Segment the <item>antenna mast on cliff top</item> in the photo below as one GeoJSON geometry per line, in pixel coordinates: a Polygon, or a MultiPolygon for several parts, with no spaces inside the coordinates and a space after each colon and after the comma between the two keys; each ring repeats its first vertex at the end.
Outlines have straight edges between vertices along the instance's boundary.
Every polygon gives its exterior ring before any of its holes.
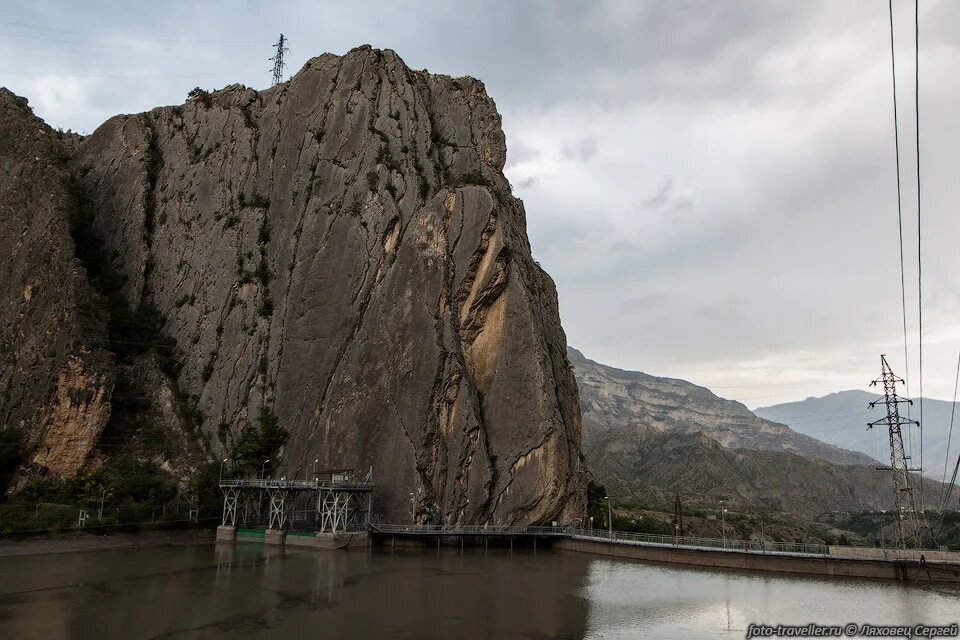
{"type": "Polygon", "coordinates": [[[921,530],[909,476],[909,471],[919,471],[908,467],[909,456],[905,452],[901,429],[905,425],[919,425],[918,421],[902,418],[899,413],[899,403],[913,404],[911,400],[898,397],[896,390],[896,384],[905,382],[893,373],[884,355],[881,355],[882,373],[881,377],[871,382],[872,387],[882,382],[884,393],[883,399],[868,403],[871,408],[881,403],[885,405],[887,412],[886,416],[867,425],[868,429],[879,425],[887,427],[889,436],[890,458],[890,468],[880,468],[891,472],[894,488],[894,520],[896,531],[898,548],[903,549],[912,544],[918,548],[922,546],[921,530]]]}
{"type": "Polygon", "coordinates": [[[286,47],[287,41],[281,32],[278,42],[273,46],[276,50],[275,55],[267,60],[273,61],[274,65],[272,71],[272,75],[273,85],[282,82],[283,72],[286,65],[283,60],[284,54],[289,49],[286,47]]]}

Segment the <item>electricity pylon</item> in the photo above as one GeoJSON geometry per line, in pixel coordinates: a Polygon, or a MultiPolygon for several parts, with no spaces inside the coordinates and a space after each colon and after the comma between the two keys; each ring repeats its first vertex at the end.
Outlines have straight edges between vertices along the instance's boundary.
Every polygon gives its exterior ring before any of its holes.
{"type": "Polygon", "coordinates": [[[881,355],[882,373],[881,377],[871,382],[872,387],[882,382],[884,393],[883,399],[869,403],[870,409],[881,403],[886,407],[886,417],[867,424],[867,430],[876,426],[886,426],[888,430],[890,454],[890,469],[881,468],[890,471],[894,488],[894,519],[898,549],[905,549],[911,546],[922,547],[922,534],[909,476],[909,471],[920,471],[908,467],[909,458],[904,449],[901,427],[905,425],[919,425],[918,421],[902,418],[899,413],[899,403],[913,404],[911,400],[898,397],[896,390],[896,384],[905,382],[893,373],[886,359],[885,355],[881,355]]]}
{"type": "Polygon", "coordinates": [[[289,49],[285,46],[287,42],[284,35],[281,33],[278,41],[274,46],[276,52],[274,56],[268,59],[269,60],[274,62],[272,73],[273,85],[282,82],[284,68],[286,66],[283,60],[284,55],[289,49]]]}

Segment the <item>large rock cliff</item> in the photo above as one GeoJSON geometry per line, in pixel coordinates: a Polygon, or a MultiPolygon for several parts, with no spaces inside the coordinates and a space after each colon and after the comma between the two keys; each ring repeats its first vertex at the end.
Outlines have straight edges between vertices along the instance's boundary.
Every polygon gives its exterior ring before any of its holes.
{"type": "Polygon", "coordinates": [[[75,257],[69,214],[71,198],[66,160],[72,141],[52,130],[33,115],[26,101],[0,88],[0,245],[4,249],[0,267],[0,430],[3,460],[19,460],[21,448],[24,463],[19,470],[12,464],[0,469],[0,490],[35,471],[71,478],[84,466],[110,415],[114,365],[104,346],[106,324],[80,262],[75,257]]]}
{"type": "Polygon", "coordinates": [[[388,519],[409,520],[412,502],[421,521],[466,522],[541,522],[579,518],[584,508],[578,396],[560,323],[554,284],[531,257],[523,209],[502,173],[506,150],[498,113],[480,81],[411,71],[395,53],[362,47],[343,56],[325,55],[312,59],[290,81],[259,92],[236,84],[214,93],[196,92],[186,104],[111,119],[79,145],[71,165],[129,304],[157,308],[184,361],[177,376],[214,454],[228,452],[257,413],[270,410],[289,433],[277,475],[304,477],[316,468],[373,466],[380,509],[388,519]]]}

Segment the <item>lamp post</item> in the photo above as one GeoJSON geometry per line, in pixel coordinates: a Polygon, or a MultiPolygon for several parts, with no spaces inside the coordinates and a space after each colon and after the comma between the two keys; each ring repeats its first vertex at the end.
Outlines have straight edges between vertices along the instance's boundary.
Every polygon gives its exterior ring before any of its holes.
{"type": "Polygon", "coordinates": [[[416,525],[416,496],[415,492],[410,492],[411,507],[412,523],[416,525]]]}
{"type": "Polygon", "coordinates": [[[611,500],[610,496],[604,496],[607,501],[608,511],[608,535],[611,540],[613,538],[612,519],[612,515],[611,500]]]}
{"type": "Polygon", "coordinates": [[[228,458],[224,458],[221,463],[219,471],[219,481],[222,481],[222,473],[224,464],[230,459],[228,458]]]}
{"type": "Polygon", "coordinates": [[[314,480],[317,480],[317,470],[316,470],[319,459],[320,458],[316,458],[313,463],[313,474],[314,480]]]}
{"type": "Polygon", "coordinates": [[[270,462],[270,459],[266,459],[263,463],[261,469],[260,478],[263,479],[264,477],[265,469],[266,465],[270,462]]]}
{"type": "Polygon", "coordinates": [[[726,509],[723,505],[724,501],[720,499],[721,521],[723,545],[726,548],[725,524],[725,517],[726,509]]]}

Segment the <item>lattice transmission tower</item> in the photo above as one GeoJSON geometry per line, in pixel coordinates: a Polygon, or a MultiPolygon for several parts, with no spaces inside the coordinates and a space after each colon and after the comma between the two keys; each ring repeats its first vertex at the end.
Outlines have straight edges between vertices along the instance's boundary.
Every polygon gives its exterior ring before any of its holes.
{"type": "Polygon", "coordinates": [[[283,73],[286,65],[284,61],[284,54],[289,50],[286,46],[288,41],[281,32],[278,42],[273,46],[276,51],[275,55],[268,59],[274,63],[272,71],[272,81],[274,85],[283,81],[283,73]]]}
{"type": "Polygon", "coordinates": [[[888,431],[890,454],[890,468],[880,468],[890,472],[894,489],[894,518],[898,549],[905,549],[911,546],[922,547],[922,532],[908,472],[920,470],[910,468],[908,462],[911,458],[904,449],[902,427],[911,425],[920,426],[916,420],[902,418],[899,413],[899,405],[903,403],[912,404],[911,400],[899,397],[896,390],[896,384],[905,382],[893,373],[886,359],[885,355],[881,355],[882,373],[881,377],[871,382],[871,386],[882,384],[884,392],[884,397],[868,404],[872,408],[880,404],[886,405],[886,416],[867,425],[868,429],[878,426],[886,426],[888,431]]]}

